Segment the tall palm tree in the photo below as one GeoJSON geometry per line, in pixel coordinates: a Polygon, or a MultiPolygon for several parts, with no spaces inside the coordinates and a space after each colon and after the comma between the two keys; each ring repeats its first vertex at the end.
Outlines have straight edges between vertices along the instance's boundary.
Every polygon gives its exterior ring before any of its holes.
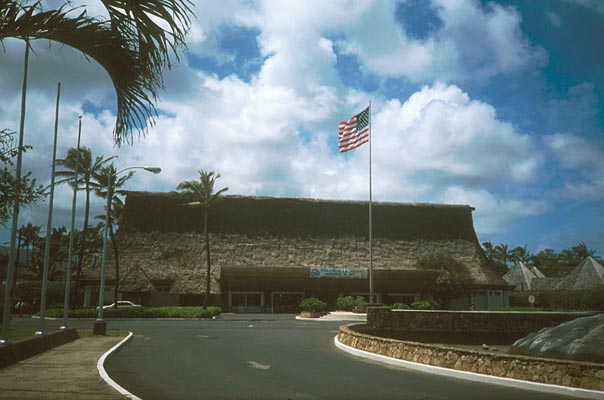
{"type": "Polygon", "coordinates": [[[509,248],[507,244],[500,244],[496,246],[494,250],[494,254],[495,258],[502,262],[503,264],[506,268],[506,270],[511,259],[510,257],[511,255],[509,248]]]}
{"type": "Polygon", "coordinates": [[[204,223],[204,228],[203,233],[205,242],[205,246],[204,250],[206,254],[206,280],[204,302],[203,307],[207,309],[210,292],[210,279],[211,271],[210,248],[208,225],[209,209],[220,197],[224,192],[228,191],[228,188],[223,188],[214,193],[214,187],[216,180],[222,176],[211,171],[198,170],[199,181],[190,180],[181,182],[177,187],[187,202],[186,205],[199,206],[203,209],[204,223]]]}
{"type": "MultiPolygon", "coordinates": [[[[92,153],[90,148],[83,146],[78,149],[74,148],[69,148],[65,158],[56,160],[56,165],[63,168],[55,172],[55,176],[61,178],[56,184],[62,184],[66,183],[73,187],[76,171],[78,176],[77,189],[85,191],[85,209],[84,220],[82,232],[82,238],[86,238],[89,224],[90,196],[93,191],[99,190],[99,184],[96,179],[103,167],[115,157],[103,158],[103,156],[97,156],[93,158],[92,153]]],[[[86,240],[81,240],[77,259],[76,272],[74,295],[77,295],[79,288],[82,271],[83,262],[86,249],[86,240]]],[[[74,304],[74,302],[69,303],[74,304]]]]}
{"type": "Polygon", "coordinates": [[[528,250],[527,246],[525,243],[524,247],[518,246],[510,251],[510,260],[514,262],[521,262],[526,264],[527,263],[531,262],[533,256],[530,250],[528,250]]]}
{"type": "Polygon", "coordinates": [[[25,262],[26,266],[30,264],[30,246],[33,245],[40,235],[41,230],[41,226],[29,224],[22,226],[20,230],[23,246],[25,247],[26,253],[25,262]]]}
{"type": "Polygon", "coordinates": [[[127,174],[118,178],[116,177],[117,171],[112,163],[102,169],[96,177],[99,186],[95,193],[106,200],[109,186],[110,184],[112,196],[111,201],[111,207],[109,211],[109,221],[105,221],[106,215],[95,216],[97,218],[103,220],[107,226],[114,253],[115,265],[114,307],[117,308],[119,290],[120,274],[119,250],[113,227],[119,224],[124,204],[119,196],[121,193],[119,189],[134,175],[135,171],[131,171],[127,174]],[[111,176],[111,182],[109,179],[111,176]]]}
{"type": "Polygon", "coordinates": [[[46,10],[42,6],[42,1],[27,2],[15,0],[2,0],[0,4],[0,42],[7,38],[19,38],[25,40],[28,47],[31,39],[46,39],[64,44],[79,50],[99,63],[108,73],[113,83],[117,97],[117,119],[113,137],[117,144],[131,139],[133,129],[144,135],[149,124],[153,125],[156,114],[155,104],[158,99],[159,90],[163,88],[162,70],[172,68],[171,57],[178,59],[177,49],[186,47],[185,38],[190,26],[190,19],[193,15],[189,0],[100,0],[108,12],[109,19],[88,16],[85,9],[72,5],[69,0],[65,0],[59,8],[46,10]]]}

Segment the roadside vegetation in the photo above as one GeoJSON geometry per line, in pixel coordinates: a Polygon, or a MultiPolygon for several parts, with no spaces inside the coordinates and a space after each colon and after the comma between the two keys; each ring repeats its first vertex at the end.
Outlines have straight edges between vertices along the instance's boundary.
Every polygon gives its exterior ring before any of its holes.
{"type": "MultiPolygon", "coordinates": [[[[111,308],[103,310],[103,318],[191,318],[195,319],[200,318],[210,318],[220,315],[222,311],[220,307],[211,307],[203,308],[198,306],[180,307],[173,306],[169,307],[144,307],[122,308],[115,309],[111,308]]],[[[81,308],[69,311],[69,318],[96,318],[99,311],[95,308],[81,308]]],[[[47,309],[46,316],[52,318],[62,318],[63,312],[62,308],[47,309]]]]}

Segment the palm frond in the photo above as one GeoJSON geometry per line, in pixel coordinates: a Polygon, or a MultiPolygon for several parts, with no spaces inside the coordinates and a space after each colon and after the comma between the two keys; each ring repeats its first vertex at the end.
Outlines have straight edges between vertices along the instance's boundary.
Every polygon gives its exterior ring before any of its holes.
{"type": "Polygon", "coordinates": [[[190,23],[189,16],[191,12],[188,0],[150,0],[133,2],[124,0],[102,0],[110,15],[109,21],[88,17],[85,10],[78,12],[79,8],[69,8],[69,1],[56,10],[41,11],[39,1],[31,5],[23,5],[16,1],[0,0],[0,42],[7,37],[18,38],[28,41],[32,39],[46,39],[59,42],[77,49],[98,62],[108,73],[116,90],[117,102],[117,119],[113,138],[118,145],[131,142],[135,130],[140,136],[145,134],[149,126],[154,125],[157,114],[155,106],[158,99],[158,92],[163,88],[162,69],[171,66],[169,62],[171,53],[176,54],[176,48],[184,45],[184,39],[190,23]],[[159,18],[168,24],[167,31],[154,22],[152,18],[159,18]]]}

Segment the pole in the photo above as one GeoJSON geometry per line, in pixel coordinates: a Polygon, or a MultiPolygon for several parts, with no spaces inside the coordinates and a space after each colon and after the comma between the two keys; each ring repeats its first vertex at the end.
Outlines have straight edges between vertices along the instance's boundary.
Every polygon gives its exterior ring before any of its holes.
{"type": "Polygon", "coordinates": [[[45,335],[45,329],[46,299],[48,284],[48,279],[50,259],[51,242],[53,209],[54,199],[54,190],[56,155],[58,132],[60,95],[61,87],[60,81],[58,82],[56,104],[53,147],[51,173],[50,191],[49,198],[49,205],[46,236],[44,264],[41,293],[40,310],[39,314],[40,320],[39,330],[34,334],[39,335],[45,335]]]}
{"type": "Polygon", "coordinates": [[[68,325],[69,302],[70,298],[70,290],[71,272],[73,253],[74,234],[75,226],[75,219],[77,196],[78,176],[80,152],[81,131],[82,121],[82,115],[79,116],[78,130],[76,154],[76,160],[74,178],[74,185],[73,190],[72,205],[70,235],[68,255],[68,261],[66,273],[63,319],[63,325],[59,329],[67,329],[68,325]]]}
{"type": "Polygon", "coordinates": [[[372,234],[372,141],[371,118],[371,100],[369,103],[369,275],[370,297],[369,299],[370,303],[374,303],[373,271],[373,257],[372,234]]]}
{"type": "Polygon", "coordinates": [[[26,98],[28,74],[29,46],[29,41],[25,39],[24,73],[23,77],[21,107],[20,123],[18,143],[18,151],[15,178],[16,185],[15,188],[15,197],[13,201],[13,208],[10,245],[9,261],[7,275],[3,312],[2,327],[0,335],[0,344],[9,344],[8,335],[12,302],[11,294],[14,278],[16,262],[16,235],[18,227],[20,186],[22,163],[22,154],[26,105],[26,98]]]}

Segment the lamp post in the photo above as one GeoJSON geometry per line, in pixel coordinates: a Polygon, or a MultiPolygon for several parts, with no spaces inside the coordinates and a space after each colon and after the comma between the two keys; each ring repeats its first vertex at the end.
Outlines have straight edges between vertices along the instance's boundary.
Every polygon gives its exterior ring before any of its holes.
{"type": "Polygon", "coordinates": [[[112,173],[112,168],[108,169],[107,176],[107,199],[106,206],[105,227],[103,241],[102,259],[98,307],[98,317],[93,326],[93,335],[106,335],[106,323],[103,319],[104,291],[105,291],[105,277],[107,257],[107,245],[109,229],[111,203],[113,195],[113,186],[118,175],[128,170],[137,169],[142,169],[157,175],[161,172],[161,168],[157,167],[151,167],[137,166],[123,169],[115,173],[112,173]]]}

